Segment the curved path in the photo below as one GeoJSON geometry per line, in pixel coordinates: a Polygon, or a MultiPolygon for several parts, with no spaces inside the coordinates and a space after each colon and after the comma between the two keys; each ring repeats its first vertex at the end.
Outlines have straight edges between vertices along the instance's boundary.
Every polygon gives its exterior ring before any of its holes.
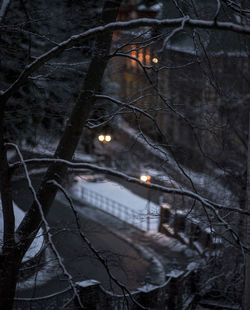
{"type": "MultiPolygon", "coordinates": [[[[74,281],[81,281],[87,279],[95,279],[101,282],[104,287],[108,289],[115,289],[114,285],[110,283],[110,280],[104,268],[80,237],[76,226],[75,219],[69,206],[56,200],[48,216],[48,221],[53,235],[53,239],[67,269],[72,276],[74,281]]],[[[150,268],[150,263],[141,257],[140,253],[135,248],[125,241],[105,228],[105,221],[102,225],[88,217],[84,216],[84,212],[80,212],[79,214],[83,232],[108,263],[110,269],[117,279],[123,283],[131,290],[141,287],[144,283],[145,277],[150,268]]],[[[63,276],[54,262],[53,265],[53,274],[45,284],[35,287],[35,282],[29,281],[26,288],[19,291],[17,295],[24,297],[37,296],[41,296],[45,294],[50,294],[68,286],[68,282],[65,276],[63,276]]],[[[25,212],[29,206],[32,198],[24,181],[19,181],[15,183],[15,187],[14,200],[25,212]]],[[[33,185],[38,184],[40,177],[37,176],[33,178],[33,185]]]]}

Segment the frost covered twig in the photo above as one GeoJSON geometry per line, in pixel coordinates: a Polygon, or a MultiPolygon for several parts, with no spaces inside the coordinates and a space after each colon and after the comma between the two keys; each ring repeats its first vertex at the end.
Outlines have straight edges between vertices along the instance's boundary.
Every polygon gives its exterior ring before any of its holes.
{"type": "MultiPolygon", "coordinates": [[[[231,211],[250,216],[250,212],[237,208],[229,207],[219,204],[213,202],[203,197],[197,193],[188,190],[182,189],[172,188],[152,183],[146,183],[134,177],[129,176],[125,173],[114,170],[115,169],[100,167],[94,164],[80,163],[74,163],[61,159],[42,159],[33,159],[25,160],[26,164],[36,163],[37,164],[41,163],[42,164],[54,162],[61,163],[65,164],[67,167],[76,168],[88,168],[92,170],[116,176],[126,180],[127,182],[139,184],[151,189],[153,189],[168,193],[185,196],[195,199],[201,203],[203,207],[207,208],[212,211],[215,216],[218,220],[230,233],[235,241],[240,247],[242,249],[249,250],[249,247],[243,244],[240,239],[239,235],[234,230],[229,223],[225,221],[219,213],[217,209],[231,211]]],[[[17,162],[10,165],[12,168],[20,166],[21,162],[17,162]]]]}
{"type": "Polygon", "coordinates": [[[67,277],[71,287],[73,290],[75,296],[77,296],[78,301],[81,307],[83,307],[78,293],[75,285],[72,279],[72,277],[67,270],[58,251],[57,250],[52,239],[52,235],[50,232],[50,228],[48,222],[45,217],[42,206],[36,194],[36,192],[32,184],[29,174],[27,166],[21,152],[19,148],[16,144],[12,143],[6,143],[7,148],[8,147],[13,147],[16,151],[20,159],[20,162],[24,170],[26,179],[27,179],[28,185],[29,188],[32,194],[34,201],[35,201],[38,208],[41,216],[42,222],[45,228],[45,232],[47,236],[49,245],[54,253],[59,265],[63,272],[66,277],[67,277]]]}
{"type": "Polygon", "coordinates": [[[116,104],[125,108],[128,108],[134,111],[136,111],[150,119],[154,124],[159,132],[161,132],[161,131],[154,117],[148,113],[144,111],[144,110],[137,107],[130,103],[124,103],[117,99],[110,96],[104,95],[95,95],[96,98],[109,100],[110,101],[116,104]]]}
{"type": "Polygon", "coordinates": [[[217,7],[216,12],[214,18],[214,22],[217,23],[217,19],[221,8],[221,1],[219,0],[217,0],[217,7]]]}
{"type": "MultiPolygon", "coordinates": [[[[23,160],[25,164],[37,164],[46,165],[52,163],[52,162],[57,163],[64,163],[67,167],[77,169],[85,168],[100,172],[119,177],[131,183],[139,184],[145,187],[152,189],[159,190],[163,192],[175,194],[183,196],[184,195],[197,200],[209,208],[212,206],[215,208],[224,210],[231,211],[250,216],[250,212],[245,211],[241,209],[227,206],[213,202],[198,194],[188,190],[183,189],[179,189],[172,187],[167,187],[162,185],[151,183],[146,183],[134,177],[128,175],[122,172],[120,172],[111,168],[101,167],[97,165],[86,163],[76,163],[69,161],[61,159],[51,158],[36,158],[32,159],[23,160]]],[[[11,164],[10,163],[10,168],[15,169],[21,166],[23,164],[20,162],[16,162],[11,164]]]]}
{"type": "Polygon", "coordinates": [[[170,34],[165,38],[163,42],[162,47],[159,51],[161,53],[163,52],[167,44],[172,37],[179,32],[183,30],[186,23],[190,19],[189,16],[184,16],[181,22],[181,25],[178,27],[172,30],[170,34]]]}
{"type": "Polygon", "coordinates": [[[42,65],[63,52],[67,49],[94,36],[102,34],[105,32],[112,31],[130,29],[141,27],[175,27],[181,24],[185,24],[186,27],[207,29],[225,30],[247,35],[250,35],[250,26],[242,25],[230,22],[218,22],[214,23],[214,20],[206,20],[192,19],[185,17],[181,17],[183,18],[167,19],[160,20],[156,19],[144,18],[127,21],[112,22],[105,25],[92,28],[82,33],[72,36],[38,57],[33,62],[26,66],[14,83],[6,90],[1,92],[2,100],[2,104],[4,104],[12,94],[18,90],[20,86],[24,84],[32,73],[41,67],[42,65]]]}
{"type": "Polygon", "coordinates": [[[75,207],[71,198],[66,191],[59,183],[54,180],[48,180],[47,182],[48,184],[52,184],[58,188],[63,194],[67,200],[71,208],[74,215],[77,227],[80,235],[82,239],[87,245],[92,252],[102,264],[111,280],[123,291],[121,292],[128,294],[128,295],[134,304],[136,305],[141,309],[147,309],[136,301],[128,289],[118,280],[116,278],[112,273],[109,268],[106,261],[99,252],[100,251],[96,250],[89,240],[82,231],[78,213],[75,207]]]}

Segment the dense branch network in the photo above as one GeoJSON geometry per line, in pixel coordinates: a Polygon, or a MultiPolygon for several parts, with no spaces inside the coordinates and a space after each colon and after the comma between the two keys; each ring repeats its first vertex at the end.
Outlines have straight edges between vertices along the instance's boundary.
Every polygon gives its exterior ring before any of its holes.
{"type": "Polygon", "coordinates": [[[23,170],[24,168],[25,177],[28,183],[29,190],[31,191],[34,201],[35,201],[39,211],[41,215],[42,222],[45,229],[45,233],[47,237],[48,243],[55,256],[58,263],[64,274],[68,280],[72,289],[74,293],[74,296],[76,296],[80,306],[83,307],[82,303],[76,288],[75,284],[72,279],[72,277],[69,272],[68,272],[58,251],[52,239],[52,234],[51,234],[49,225],[47,219],[46,219],[43,211],[42,206],[38,198],[35,190],[32,184],[29,173],[21,152],[17,145],[13,143],[8,143],[7,145],[8,147],[12,147],[15,149],[22,164],[23,170]]]}
{"type": "Polygon", "coordinates": [[[124,285],[114,276],[109,267],[106,261],[106,260],[100,253],[91,243],[84,233],[82,231],[78,213],[75,207],[71,198],[64,188],[64,187],[54,180],[49,180],[48,183],[51,184],[55,185],[63,194],[68,202],[74,215],[79,234],[84,243],[86,243],[88,247],[101,263],[102,264],[111,280],[120,288],[124,295],[125,298],[127,296],[124,294],[127,294],[134,304],[138,306],[139,308],[140,309],[149,310],[149,309],[143,306],[135,300],[133,296],[130,292],[125,285],[124,285]]]}
{"type": "Polygon", "coordinates": [[[77,44],[98,35],[111,31],[131,29],[139,27],[156,27],[160,28],[169,27],[179,27],[183,28],[185,27],[220,30],[225,30],[235,32],[241,34],[250,35],[250,27],[246,25],[240,25],[230,22],[223,22],[207,20],[190,19],[187,15],[182,18],[168,19],[159,20],[157,19],[144,18],[122,22],[112,22],[105,25],[92,28],[80,34],[71,36],[70,38],[60,43],[56,46],[40,56],[36,58],[33,62],[26,66],[15,82],[5,91],[1,90],[2,104],[4,104],[10,96],[18,90],[20,86],[24,84],[30,75],[38,69],[45,63],[57,56],[67,49],[72,47],[77,44]]]}
{"type": "MultiPolygon", "coordinates": [[[[250,211],[216,203],[207,199],[198,193],[193,186],[193,191],[181,188],[169,187],[151,183],[145,183],[131,176],[113,169],[86,163],[76,163],[71,161],[72,154],[62,157],[63,149],[68,149],[67,141],[73,135],[71,131],[71,134],[65,135],[62,147],[60,146],[55,156],[60,158],[37,158],[24,160],[18,147],[13,144],[6,144],[7,147],[14,147],[21,161],[8,164],[9,172],[13,173],[16,168],[23,166],[34,201],[32,210],[40,210],[40,215],[36,220],[39,226],[39,221],[43,223],[51,246],[63,271],[67,275],[72,287],[76,294],[75,288],[71,278],[64,266],[57,251],[52,242],[50,231],[46,218],[46,213],[43,209],[43,205],[40,200],[46,190],[40,192],[40,199],[37,195],[32,185],[27,166],[30,165],[54,165],[52,174],[52,168],[43,184],[45,188],[51,186],[51,199],[53,198],[58,188],[63,192],[73,210],[82,239],[88,244],[90,248],[100,261],[102,260],[106,269],[105,261],[91,245],[82,233],[79,225],[78,216],[71,200],[59,182],[55,180],[57,166],[61,169],[60,175],[61,179],[65,175],[66,167],[73,169],[88,169],[119,177],[131,183],[138,184],[150,189],[154,189],[163,192],[182,196],[186,196],[200,202],[204,209],[209,209],[228,232],[229,231],[233,239],[242,250],[249,250],[249,247],[241,242],[239,236],[231,226],[217,210],[234,212],[241,215],[250,216],[250,211]]],[[[141,27],[156,28],[160,29],[169,28],[171,33],[163,39],[163,48],[171,37],[185,28],[215,30],[222,31],[228,31],[249,36],[250,34],[250,27],[246,24],[240,24],[229,22],[222,22],[218,20],[221,7],[221,1],[217,0],[217,9],[212,20],[193,19],[184,15],[183,11],[179,8],[176,1],[174,1],[181,14],[180,18],[158,20],[156,19],[145,18],[121,22],[108,22],[104,25],[93,28],[79,34],[75,35],[60,43],[55,43],[54,47],[44,53],[24,68],[14,83],[4,90],[0,90],[0,99],[2,114],[1,119],[3,119],[3,114],[4,106],[10,97],[23,85],[27,82],[29,78],[39,78],[39,75],[35,77],[31,76],[44,65],[68,49],[91,38],[97,37],[97,40],[104,37],[102,35],[118,30],[126,30],[141,27]]],[[[91,88],[91,78],[82,89],[86,93],[81,97],[88,103],[87,108],[86,117],[80,121],[80,126],[76,126],[79,131],[75,144],[76,146],[80,136],[80,127],[86,125],[89,113],[92,105],[89,102],[95,102],[96,99],[103,99],[108,100],[116,104],[120,108],[117,113],[126,108],[143,115],[158,125],[150,114],[130,103],[126,104],[109,96],[97,95],[98,91],[98,87],[101,82],[102,76],[99,79],[96,87],[91,88]]],[[[167,102],[164,97],[153,84],[147,72],[150,67],[143,64],[139,59],[117,51],[112,55],[108,55],[108,50],[104,57],[109,58],[113,56],[127,57],[135,61],[143,70],[147,79],[163,103],[173,112],[182,119],[193,129],[194,126],[179,112],[167,102]]],[[[20,233],[18,242],[22,243],[30,232],[34,233],[37,231],[29,228],[29,222],[24,222],[22,227],[17,230],[17,234],[20,233]],[[28,228],[27,233],[24,228],[28,228]]],[[[243,14],[248,15],[249,11],[240,9],[233,1],[223,1],[232,9],[243,14]]],[[[0,8],[0,24],[2,22],[4,7],[0,8]]],[[[120,285],[108,270],[107,271],[113,281],[120,285]]],[[[91,70],[95,73],[97,61],[91,70]]],[[[105,59],[103,66],[103,72],[107,63],[105,59]]],[[[178,163],[176,162],[181,171],[185,173],[178,163]]],[[[122,290],[128,293],[125,288],[121,285],[122,290]]],[[[77,116],[82,114],[75,110],[77,116]]],[[[69,122],[67,128],[73,125],[69,122]]],[[[71,154],[76,149],[72,147],[71,154]]],[[[83,103],[79,101],[79,107],[83,103]]],[[[108,120],[115,116],[113,114],[108,120]]],[[[9,3],[9,1],[4,1],[4,3],[9,3]]],[[[38,35],[30,33],[30,35],[38,35]]],[[[46,207],[46,211],[50,207],[46,207]]]]}
{"type": "MultiPolygon", "coordinates": [[[[250,213],[242,209],[226,206],[211,201],[205,198],[198,194],[188,190],[175,188],[173,187],[168,187],[157,184],[151,183],[146,183],[134,177],[128,175],[122,172],[115,170],[111,168],[101,167],[97,165],[86,163],[79,163],[71,162],[66,160],[53,158],[36,158],[24,160],[24,163],[30,165],[34,164],[39,165],[47,165],[51,163],[64,163],[67,167],[77,169],[89,169],[100,172],[119,177],[127,181],[128,182],[138,184],[150,189],[159,190],[163,192],[185,196],[195,199],[199,201],[204,205],[209,208],[213,207],[219,209],[236,212],[242,214],[246,215],[250,215],[250,213]]],[[[15,169],[21,166],[23,162],[16,162],[10,164],[10,169],[15,169]]]]}

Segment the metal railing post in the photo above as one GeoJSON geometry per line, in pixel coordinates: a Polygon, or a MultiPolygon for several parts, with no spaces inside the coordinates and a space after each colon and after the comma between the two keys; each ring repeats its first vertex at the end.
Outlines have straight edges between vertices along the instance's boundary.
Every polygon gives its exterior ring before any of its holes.
{"type": "MultiPolygon", "coordinates": [[[[126,206],[120,203],[102,195],[92,190],[82,187],[81,190],[81,196],[82,200],[96,207],[109,213],[123,221],[127,222],[132,225],[140,229],[145,230],[149,227],[146,222],[146,226],[144,229],[144,225],[145,226],[143,221],[137,221],[138,218],[139,220],[139,213],[138,213],[126,206]]],[[[146,218],[147,222],[148,218],[146,218]]],[[[149,215],[148,213],[147,216],[149,215]]]]}

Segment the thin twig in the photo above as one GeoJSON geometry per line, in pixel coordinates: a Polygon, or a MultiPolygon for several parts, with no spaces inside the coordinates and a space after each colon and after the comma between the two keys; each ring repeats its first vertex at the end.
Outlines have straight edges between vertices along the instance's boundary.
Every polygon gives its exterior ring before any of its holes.
{"type": "Polygon", "coordinates": [[[32,184],[26,164],[21,152],[19,148],[16,144],[12,143],[6,143],[6,146],[11,147],[15,149],[20,159],[22,167],[24,168],[25,175],[28,183],[28,186],[39,210],[43,224],[44,225],[49,244],[52,250],[55,255],[59,265],[63,272],[66,277],[67,277],[71,287],[72,287],[74,293],[78,300],[80,306],[83,308],[83,306],[75,285],[72,279],[72,277],[67,270],[58,251],[57,250],[52,239],[52,235],[50,232],[50,228],[48,222],[45,217],[41,204],[37,197],[36,192],[32,184]]]}
{"type": "Polygon", "coordinates": [[[102,257],[98,250],[96,250],[89,240],[82,231],[78,213],[75,207],[71,198],[66,191],[59,183],[54,180],[48,180],[47,182],[48,184],[52,184],[58,188],[63,194],[67,200],[71,208],[74,215],[77,227],[80,235],[82,239],[87,245],[92,252],[102,264],[111,280],[123,291],[127,293],[134,304],[140,307],[140,309],[148,309],[136,301],[128,289],[118,280],[116,278],[112,273],[110,270],[105,258],[102,257]]]}

